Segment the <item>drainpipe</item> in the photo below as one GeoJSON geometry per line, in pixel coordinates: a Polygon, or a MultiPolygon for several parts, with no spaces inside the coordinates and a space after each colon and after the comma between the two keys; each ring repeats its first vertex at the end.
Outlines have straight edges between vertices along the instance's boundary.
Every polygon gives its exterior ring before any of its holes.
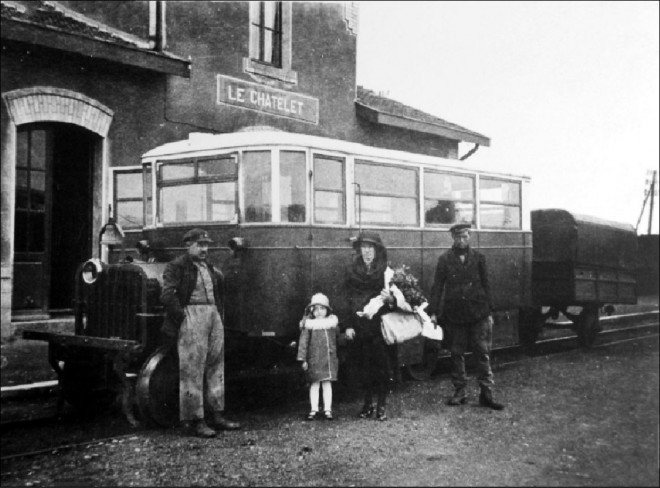
{"type": "Polygon", "coordinates": [[[473,148],[470,151],[460,158],[461,161],[465,160],[471,156],[478,150],[479,146],[479,144],[475,144],[473,148]]]}
{"type": "Polygon", "coordinates": [[[165,2],[161,1],[150,1],[149,4],[150,11],[149,30],[150,48],[156,51],[163,51],[166,46],[165,2]]]}

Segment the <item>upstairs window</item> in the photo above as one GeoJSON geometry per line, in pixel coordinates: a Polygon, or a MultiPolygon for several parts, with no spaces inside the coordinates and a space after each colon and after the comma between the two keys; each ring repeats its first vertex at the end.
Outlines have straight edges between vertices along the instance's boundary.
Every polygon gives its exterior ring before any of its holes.
{"type": "Polygon", "coordinates": [[[291,64],[292,52],[291,48],[292,26],[292,2],[279,2],[268,1],[264,2],[248,2],[250,11],[249,36],[249,56],[244,58],[244,71],[250,74],[259,81],[263,81],[261,77],[272,79],[292,84],[297,84],[297,73],[291,70],[291,64]]]}
{"type": "Polygon", "coordinates": [[[360,185],[356,190],[356,209],[361,223],[393,225],[418,225],[419,221],[418,216],[418,169],[378,164],[355,160],[355,182],[360,185]]]}
{"type": "Polygon", "coordinates": [[[521,186],[519,182],[515,182],[503,180],[487,178],[481,177],[479,185],[479,190],[480,208],[479,212],[480,220],[480,227],[485,228],[521,229],[521,186]]]}
{"type": "Polygon", "coordinates": [[[425,171],[424,178],[424,193],[425,197],[424,206],[426,225],[465,223],[473,224],[475,215],[475,178],[471,176],[458,175],[425,171]]]}
{"type": "Polygon", "coordinates": [[[163,163],[158,166],[159,220],[164,224],[173,224],[199,222],[230,223],[236,222],[237,162],[235,155],[224,155],[211,157],[163,163]]]}
{"type": "Polygon", "coordinates": [[[258,2],[258,16],[252,19],[251,28],[251,36],[255,36],[258,40],[258,50],[254,59],[263,63],[269,64],[278,68],[282,68],[282,2],[266,1],[268,2],[258,2]]]}

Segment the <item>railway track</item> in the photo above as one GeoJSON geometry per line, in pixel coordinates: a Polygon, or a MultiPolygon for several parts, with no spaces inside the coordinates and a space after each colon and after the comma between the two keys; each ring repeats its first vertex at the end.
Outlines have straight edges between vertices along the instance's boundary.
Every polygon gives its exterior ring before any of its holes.
{"type": "MultiPolygon", "coordinates": [[[[493,369],[496,369],[524,361],[531,357],[559,354],[569,352],[579,348],[576,336],[567,336],[548,338],[539,340],[533,351],[523,351],[520,346],[512,346],[497,349],[494,353],[493,369]]],[[[593,348],[607,347],[621,343],[632,341],[657,339],[659,335],[659,323],[655,312],[655,320],[649,321],[648,316],[645,323],[610,328],[600,332],[593,348]]],[[[118,440],[129,438],[147,430],[141,427],[134,428],[127,425],[123,428],[116,428],[122,431],[120,435],[96,437],[92,439],[73,442],[66,442],[61,444],[28,451],[19,452],[0,457],[3,465],[16,459],[75,449],[80,449],[100,443],[109,443],[118,440]]],[[[17,422],[2,422],[3,431],[14,429],[30,429],[48,426],[58,422],[70,423],[77,421],[74,416],[50,415],[24,419],[17,422]]],[[[436,374],[441,378],[448,376],[449,356],[440,357],[436,374]]],[[[51,392],[51,396],[40,399],[44,401],[53,401],[53,395],[57,392],[51,392]]],[[[116,414],[118,423],[123,420],[120,414],[116,414]]]]}

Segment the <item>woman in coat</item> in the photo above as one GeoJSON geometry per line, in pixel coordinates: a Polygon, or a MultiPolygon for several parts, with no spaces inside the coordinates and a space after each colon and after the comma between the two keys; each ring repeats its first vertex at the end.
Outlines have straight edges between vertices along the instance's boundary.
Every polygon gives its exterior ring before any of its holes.
{"type": "Polygon", "coordinates": [[[363,418],[369,418],[375,413],[378,420],[386,420],[386,399],[390,381],[393,376],[388,347],[381,332],[381,316],[395,309],[396,301],[384,288],[385,271],[387,267],[387,252],[378,234],[374,232],[365,231],[360,233],[353,245],[357,252],[348,271],[348,279],[350,312],[349,325],[345,333],[348,339],[355,338],[359,364],[362,374],[362,382],[364,390],[364,403],[359,416],[363,418]],[[361,312],[371,299],[381,295],[384,304],[376,314],[370,319],[365,316],[358,316],[356,312],[361,312]],[[377,406],[373,404],[374,392],[377,397],[377,406]]]}

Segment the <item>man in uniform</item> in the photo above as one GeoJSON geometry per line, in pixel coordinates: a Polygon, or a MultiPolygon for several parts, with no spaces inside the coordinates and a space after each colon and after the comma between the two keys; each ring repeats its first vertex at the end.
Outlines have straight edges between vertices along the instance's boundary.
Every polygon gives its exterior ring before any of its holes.
{"type": "Polygon", "coordinates": [[[213,437],[217,432],[206,423],[204,415],[206,410],[209,414],[211,426],[225,430],[241,428],[239,424],[223,417],[225,388],[224,375],[224,331],[221,317],[223,281],[222,273],[207,262],[208,246],[212,241],[203,229],[195,228],[186,233],[183,239],[188,251],[166,265],[163,277],[163,289],[161,300],[166,310],[166,317],[163,326],[163,333],[177,340],[179,363],[179,395],[180,419],[186,432],[201,437],[213,437]]]}
{"type": "Polygon", "coordinates": [[[494,401],[492,395],[493,375],[490,364],[490,352],[492,344],[492,309],[485,257],[469,246],[470,224],[456,224],[449,229],[454,242],[452,248],[441,255],[438,260],[431,294],[429,311],[432,321],[436,322],[440,303],[444,291],[444,306],[442,310],[441,323],[447,327],[451,342],[452,380],[455,390],[448,404],[458,405],[467,403],[467,379],[464,356],[465,351],[471,342],[477,368],[477,377],[480,387],[479,404],[499,411],[505,406],[494,401]]]}

